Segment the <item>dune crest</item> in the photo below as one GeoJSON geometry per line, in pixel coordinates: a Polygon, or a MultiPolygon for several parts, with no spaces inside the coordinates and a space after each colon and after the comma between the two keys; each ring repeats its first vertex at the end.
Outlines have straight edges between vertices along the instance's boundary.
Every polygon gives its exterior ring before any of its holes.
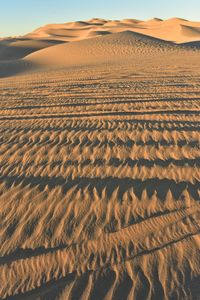
{"type": "MultiPolygon", "coordinates": [[[[163,40],[170,41],[179,43],[186,42],[190,42],[191,39],[186,40],[184,33],[180,32],[177,32],[177,27],[182,25],[189,26],[193,29],[200,28],[200,22],[193,22],[179,18],[172,18],[167,20],[163,20],[159,18],[154,18],[150,20],[144,21],[134,19],[114,20],[106,20],[97,18],[86,21],[73,22],[62,24],[49,25],[42,27],[34,32],[27,35],[31,37],[41,36],[39,37],[49,36],[47,31],[49,30],[48,27],[52,28],[54,30],[50,36],[57,39],[56,30],[59,34],[60,29],[61,30],[66,30],[66,34],[64,33],[59,35],[61,40],[70,41],[74,41],[67,34],[67,30],[74,30],[74,35],[76,35],[76,40],[81,40],[89,37],[87,34],[89,29],[94,31],[100,31],[105,30],[110,32],[110,34],[120,32],[124,30],[129,30],[140,33],[146,35],[151,35],[156,38],[160,38],[160,36],[163,40]],[[174,39],[174,33],[173,33],[175,29],[176,33],[176,39],[174,39]]],[[[198,38],[200,41],[200,35],[194,37],[194,39],[198,38]]]]}
{"type": "MultiPolygon", "coordinates": [[[[173,31],[173,26],[184,25],[192,27],[194,26],[198,28],[200,27],[200,22],[194,22],[179,18],[172,18],[167,20],[163,20],[159,18],[154,18],[150,20],[145,21],[133,19],[115,20],[107,20],[99,18],[94,18],[94,19],[83,21],[70,22],[61,24],[51,24],[43,26],[24,36],[30,38],[45,38],[49,37],[65,41],[71,41],[70,37],[63,31],[66,30],[66,33],[70,30],[77,36],[77,40],[87,37],[87,32],[89,28],[92,30],[104,30],[104,28],[112,33],[116,32],[120,32],[126,24],[126,30],[130,30],[138,32],[144,34],[148,35],[148,31],[152,29],[153,36],[159,38],[159,33],[155,31],[155,35],[153,32],[155,26],[159,26],[160,35],[163,35],[163,40],[174,41],[171,37],[171,33],[169,30],[168,34],[165,29],[170,25],[172,26],[171,31],[173,31]],[[63,30],[62,34],[56,34],[63,30]],[[49,30],[53,30],[52,32],[49,30]]],[[[187,42],[184,38],[180,33],[177,39],[177,42],[187,42]]]]}

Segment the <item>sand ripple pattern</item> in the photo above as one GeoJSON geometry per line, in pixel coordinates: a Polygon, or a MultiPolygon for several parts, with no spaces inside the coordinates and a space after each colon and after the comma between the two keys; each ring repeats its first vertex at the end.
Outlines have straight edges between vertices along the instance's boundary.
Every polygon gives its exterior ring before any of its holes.
{"type": "Polygon", "coordinates": [[[199,260],[200,236],[200,125],[199,121],[200,101],[200,83],[198,70],[188,68],[184,75],[166,64],[166,68],[155,73],[151,65],[148,72],[141,69],[134,70],[131,66],[98,67],[95,71],[91,68],[58,71],[33,74],[0,81],[0,203],[1,207],[0,248],[0,299],[91,299],[149,300],[186,299],[197,300],[200,293],[199,286],[200,264],[199,260]]]}

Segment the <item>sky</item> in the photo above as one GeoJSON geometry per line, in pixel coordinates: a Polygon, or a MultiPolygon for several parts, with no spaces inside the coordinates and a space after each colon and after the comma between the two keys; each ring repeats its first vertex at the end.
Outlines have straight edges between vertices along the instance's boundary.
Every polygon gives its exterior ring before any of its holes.
{"type": "Polygon", "coordinates": [[[179,17],[189,19],[189,20],[200,21],[200,0],[119,0],[0,0],[0,37],[23,35],[43,25],[51,23],[63,23],[73,21],[85,20],[98,17],[108,19],[116,19],[133,18],[145,20],[157,17],[165,19],[173,17],[179,17]]]}

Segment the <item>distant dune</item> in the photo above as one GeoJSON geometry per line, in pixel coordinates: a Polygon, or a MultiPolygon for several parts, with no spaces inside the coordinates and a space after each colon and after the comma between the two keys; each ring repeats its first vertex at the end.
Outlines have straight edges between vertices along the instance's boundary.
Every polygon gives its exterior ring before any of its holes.
{"type": "Polygon", "coordinates": [[[190,21],[178,18],[172,18],[167,20],[163,20],[158,18],[155,18],[150,20],[144,21],[132,19],[116,20],[110,20],[94,19],[86,21],[73,22],[62,24],[53,24],[44,26],[38,29],[27,35],[28,37],[35,38],[39,37],[42,38],[53,38],[62,40],[67,41],[71,41],[84,39],[90,37],[92,31],[96,32],[96,35],[100,35],[102,31],[107,31],[111,33],[125,31],[123,30],[128,30],[152,36],[156,38],[162,38],[163,40],[172,41],[177,43],[190,42],[194,40],[200,40],[200,34],[195,36],[188,34],[181,30],[182,26],[187,26],[191,28],[191,30],[197,31],[200,27],[200,22],[190,22],[190,21]]]}
{"type": "Polygon", "coordinates": [[[64,67],[105,63],[123,60],[127,61],[132,59],[136,59],[136,56],[144,54],[155,55],[156,53],[165,54],[169,51],[172,52],[183,51],[184,46],[187,46],[187,50],[195,48],[199,49],[200,33],[200,22],[192,22],[179,18],[175,18],[164,20],[157,18],[145,21],[133,19],[115,20],[107,20],[95,18],[90,20],[65,23],[61,24],[51,24],[41,27],[22,37],[5,39],[0,40],[0,76],[3,77],[13,75],[47,67],[54,68],[55,66],[64,67]]]}

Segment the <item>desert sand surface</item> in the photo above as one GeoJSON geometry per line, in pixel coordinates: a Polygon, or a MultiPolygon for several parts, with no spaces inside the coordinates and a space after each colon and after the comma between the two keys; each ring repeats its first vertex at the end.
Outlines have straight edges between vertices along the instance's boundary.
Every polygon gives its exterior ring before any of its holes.
{"type": "Polygon", "coordinates": [[[193,22],[177,18],[164,20],[156,19],[146,21],[127,19],[120,21],[99,19],[44,26],[22,37],[0,39],[0,220],[0,299],[84,300],[200,300],[200,295],[200,136],[200,22],[193,22]]]}

